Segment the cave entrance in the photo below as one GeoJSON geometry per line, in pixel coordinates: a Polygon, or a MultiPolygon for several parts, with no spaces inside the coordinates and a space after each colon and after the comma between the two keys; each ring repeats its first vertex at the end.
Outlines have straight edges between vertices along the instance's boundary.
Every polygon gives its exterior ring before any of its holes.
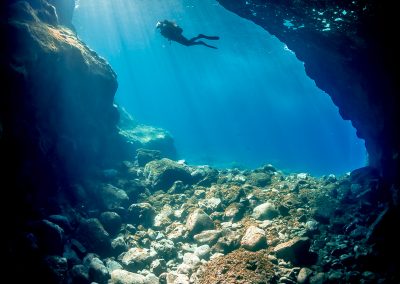
{"type": "Polygon", "coordinates": [[[253,168],[269,162],[284,171],[307,172],[315,175],[340,174],[365,165],[366,157],[364,142],[356,137],[355,130],[349,121],[344,121],[329,96],[317,88],[315,84],[305,73],[304,66],[284,44],[253,23],[227,11],[214,0],[149,0],[145,1],[115,0],[111,1],[79,0],[74,16],[74,24],[80,37],[92,48],[109,61],[118,76],[119,87],[115,100],[131,113],[139,122],[164,128],[173,135],[178,153],[190,164],[207,164],[217,167],[236,167],[253,168]],[[203,46],[186,47],[175,43],[170,43],[158,33],[154,24],[163,19],[175,20],[184,30],[183,34],[190,37],[200,33],[218,35],[222,39],[212,43],[218,46],[218,50],[210,49],[203,46]]]}

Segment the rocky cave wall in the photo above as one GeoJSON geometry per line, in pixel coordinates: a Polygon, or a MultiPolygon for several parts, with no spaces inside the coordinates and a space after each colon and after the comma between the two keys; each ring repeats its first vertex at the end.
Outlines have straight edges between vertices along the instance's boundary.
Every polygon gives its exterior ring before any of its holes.
{"type": "Polygon", "coordinates": [[[18,1],[12,0],[1,4],[6,5],[1,18],[1,34],[7,44],[1,46],[0,56],[2,80],[0,102],[0,184],[9,198],[18,202],[25,200],[26,216],[34,216],[36,211],[42,206],[46,208],[57,207],[61,196],[71,197],[68,187],[90,175],[97,174],[104,170],[116,167],[124,160],[133,160],[136,149],[141,148],[159,150],[161,156],[177,158],[172,136],[166,130],[138,124],[120,107],[114,106],[114,96],[118,86],[117,77],[109,64],[88,47],[79,39],[71,22],[76,0],[36,0],[18,1]]]}
{"type": "Polygon", "coordinates": [[[326,92],[337,106],[343,119],[351,121],[359,137],[365,140],[370,165],[378,168],[388,181],[399,183],[399,158],[400,142],[397,121],[399,121],[399,105],[398,92],[400,79],[397,71],[399,58],[394,39],[396,32],[396,10],[386,2],[373,0],[283,0],[216,0],[224,7],[242,17],[250,20],[257,24],[286,44],[296,55],[298,59],[304,62],[306,72],[316,83],[318,87],[326,92]]]}
{"type": "MultiPolygon", "coordinates": [[[[117,87],[116,75],[107,62],[90,49],[79,39],[71,28],[72,12],[75,4],[74,0],[54,1],[32,0],[28,1],[8,1],[3,12],[7,15],[1,18],[1,32],[6,44],[1,46],[1,70],[2,78],[0,104],[0,125],[1,187],[10,202],[14,200],[23,201],[22,208],[54,205],[54,195],[60,192],[64,182],[70,182],[83,173],[88,173],[97,167],[105,167],[121,155],[120,151],[122,143],[117,127],[119,116],[117,109],[113,104],[114,97],[117,87]],[[53,2],[60,10],[54,9],[53,2]]],[[[32,215],[32,211],[25,214],[32,215]]]]}

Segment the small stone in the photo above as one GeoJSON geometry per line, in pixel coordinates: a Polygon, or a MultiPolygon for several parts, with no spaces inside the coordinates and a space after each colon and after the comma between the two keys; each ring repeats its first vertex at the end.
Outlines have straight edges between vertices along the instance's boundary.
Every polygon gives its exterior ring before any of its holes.
{"type": "Polygon", "coordinates": [[[308,268],[304,267],[302,267],[297,276],[297,283],[300,284],[306,284],[308,281],[312,273],[312,270],[308,268]]]}
{"type": "Polygon", "coordinates": [[[163,239],[156,242],[152,242],[151,246],[157,253],[159,257],[168,260],[174,258],[177,254],[177,250],[175,245],[173,241],[171,240],[163,239]]]}
{"type": "Polygon", "coordinates": [[[302,265],[302,264],[306,265],[313,264],[316,260],[317,255],[309,251],[310,246],[312,241],[307,237],[297,237],[284,243],[278,245],[273,249],[277,257],[286,260],[284,261],[289,261],[296,265],[302,265]]]}
{"type": "Polygon", "coordinates": [[[167,268],[166,261],[163,259],[155,259],[150,265],[150,271],[156,275],[157,276],[158,276],[167,270],[167,268]]]}
{"type": "Polygon", "coordinates": [[[145,268],[151,261],[151,257],[149,251],[146,249],[136,247],[130,249],[123,255],[121,260],[122,264],[129,268],[130,270],[135,271],[145,268]]]}
{"type": "Polygon", "coordinates": [[[188,276],[184,274],[180,274],[175,272],[171,272],[167,274],[166,279],[166,283],[169,284],[189,284],[189,278],[188,276]]]}
{"type": "Polygon", "coordinates": [[[200,258],[201,259],[206,259],[209,255],[211,251],[210,246],[207,244],[197,247],[194,251],[194,254],[200,258]]]}
{"type": "Polygon", "coordinates": [[[105,229],[109,234],[114,235],[119,232],[120,229],[122,224],[121,217],[115,212],[103,212],[100,216],[100,218],[99,219],[105,229]]]}
{"type": "Polygon", "coordinates": [[[112,270],[111,277],[109,284],[145,284],[145,277],[139,274],[120,269],[117,269],[113,271],[112,270]]]}
{"type": "Polygon", "coordinates": [[[218,240],[221,235],[221,230],[205,230],[200,233],[193,236],[194,239],[200,244],[207,244],[212,245],[218,240]]]}
{"type": "Polygon", "coordinates": [[[107,284],[108,280],[110,277],[108,270],[104,264],[99,258],[95,257],[91,260],[89,267],[88,276],[89,274],[89,280],[93,282],[96,282],[100,284],[107,284]]]}
{"type": "Polygon", "coordinates": [[[328,280],[332,282],[332,283],[336,283],[340,282],[341,279],[343,279],[343,272],[342,272],[338,270],[332,270],[334,271],[330,271],[328,275],[328,280]]]}
{"type": "Polygon", "coordinates": [[[121,236],[119,236],[111,241],[111,245],[114,255],[118,255],[127,250],[128,248],[128,246],[125,241],[123,237],[121,236]]]}
{"type": "Polygon", "coordinates": [[[197,209],[191,213],[187,219],[186,223],[186,227],[190,234],[194,235],[204,230],[210,229],[214,229],[214,224],[212,220],[204,211],[200,209],[197,209]]]}
{"type": "Polygon", "coordinates": [[[253,211],[253,217],[258,220],[270,220],[278,216],[279,214],[279,212],[272,203],[268,202],[261,204],[254,208],[253,211]]]}
{"type": "Polygon", "coordinates": [[[309,280],[309,284],[322,284],[326,283],[326,277],[325,273],[321,272],[320,272],[315,275],[311,276],[309,280]]]}
{"type": "Polygon", "coordinates": [[[127,217],[130,224],[131,223],[137,225],[141,225],[147,228],[153,226],[154,222],[154,219],[156,215],[155,209],[148,203],[139,203],[135,204],[129,205],[127,217]]]}
{"type": "Polygon", "coordinates": [[[111,272],[117,269],[123,269],[122,265],[118,262],[112,259],[109,258],[105,260],[105,264],[107,268],[108,271],[111,272]]]}
{"type": "Polygon", "coordinates": [[[193,253],[185,253],[183,257],[183,263],[184,263],[192,267],[194,267],[200,264],[200,260],[198,256],[193,253]]]}
{"type": "Polygon", "coordinates": [[[267,247],[267,241],[265,231],[255,226],[250,226],[246,231],[241,241],[241,246],[246,249],[252,251],[256,251],[267,247]]]}

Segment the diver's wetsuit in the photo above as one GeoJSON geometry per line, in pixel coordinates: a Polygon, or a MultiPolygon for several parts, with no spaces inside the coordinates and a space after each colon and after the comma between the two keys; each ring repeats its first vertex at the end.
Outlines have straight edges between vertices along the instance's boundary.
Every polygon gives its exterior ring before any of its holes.
{"type": "Polygon", "coordinates": [[[160,29],[160,33],[169,40],[175,41],[181,44],[186,46],[199,45],[203,45],[207,47],[217,49],[217,47],[209,45],[202,41],[196,41],[199,39],[203,39],[201,38],[212,40],[217,40],[220,38],[217,36],[208,36],[201,34],[197,36],[190,39],[188,39],[182,35],[183,29],[178,26],[174,23],[167,20],[163,20],[165,21],[159,22],[158,22],[156,27],[160,29]]]}

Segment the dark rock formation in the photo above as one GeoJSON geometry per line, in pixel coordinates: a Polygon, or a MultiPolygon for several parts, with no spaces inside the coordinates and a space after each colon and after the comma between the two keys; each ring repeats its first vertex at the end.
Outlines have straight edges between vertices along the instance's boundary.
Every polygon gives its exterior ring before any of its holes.
{"type": "Polygon", "coordinates": [[[396,11],[388,3],[372,0],[349,1],[305,0],[288,0],[284,1],[270,0],[217,0],[221,5],[242,17],[250,20],[262,27],[287,45],[305,65],[308,76],[314,80],[319,88],[327,92],[338,107],[343,118],[352,121],[359,137],[365,139],[370,165],[379,168],[384,176],[391,181],[399,182],[400,162],[400,139],[396,124],[399,119],[399,77],[397,72],[399,57],[394,40],[396,33],[396,11]]]}
{"type": "Polygon", "coordinates": [[[0,186],[4,203],[14,207],[12,211],[8,211],[8,206],[2,206],[2,212],[8,216],[4,227],[9,229],[6,258],[16,275],[26,276],[31,280],[50,273],[40,259],[46,252],[42,245],[36,246],[34,239],[25,237],[29,231],[26,220],[40,220],[54,214],[64,214],[69,202],[68,184],[73,183],[100,168],[105,168],[119,160],[122,154],[119,146],[122,140],[118,132],[117,123],[120,116],[113,104],[114,96],[117,86],[116,75],[107,62],[86,46],[70,29],[74,0],[51,1],[39,0],[2,2],[0,25],[2,40],[0,55],[1,88],[0,105],[0,186]],[[21,238],[26,239],[28,252],[18,243],[21,238]],[[20,262],[22,258],[27,260],[20,262]]]}
{"type": "Polygon", "coordinates": [[[175,181],[181,181],[185,184],[192,184],[192,177],[188,169],[183,165],[169,159],[163,158],[164,159],[152,161],[146,164],[144,168],[144,173],[149,183],[154,190],[162,190],[166,191],[173,185],[175,181]]]}
{"type": "MultiPolygon", "coordinates": [[[[108,163],[115,154],[112,145],[116,144],[119,138],[116,126],[118,119],[118,113],[112,102],[117,86],[116,75],[106,61],[100,57],[77,38],[72,31],[58,24],[58,18],[53,6],[44,1],[34,1],[36,10],[27,2],[21,1],[8,6],[9,18],[1,23],[7,34],[5,50],[1,52],[1,66],[4,79],[0,104],[0,122],[2,129],[0,145],[2,160],[2,168],[7,169],[3,174],[9,179],[19,181],[20,186],[26,189],[34,187],[46,195],[50,192],[55,192],[60,180],[74,178],[77,174],[89,172],[95,163],[100,166],[108,163]]],[[[47,200],[40,195],[40,200],[47,200]]]]}

